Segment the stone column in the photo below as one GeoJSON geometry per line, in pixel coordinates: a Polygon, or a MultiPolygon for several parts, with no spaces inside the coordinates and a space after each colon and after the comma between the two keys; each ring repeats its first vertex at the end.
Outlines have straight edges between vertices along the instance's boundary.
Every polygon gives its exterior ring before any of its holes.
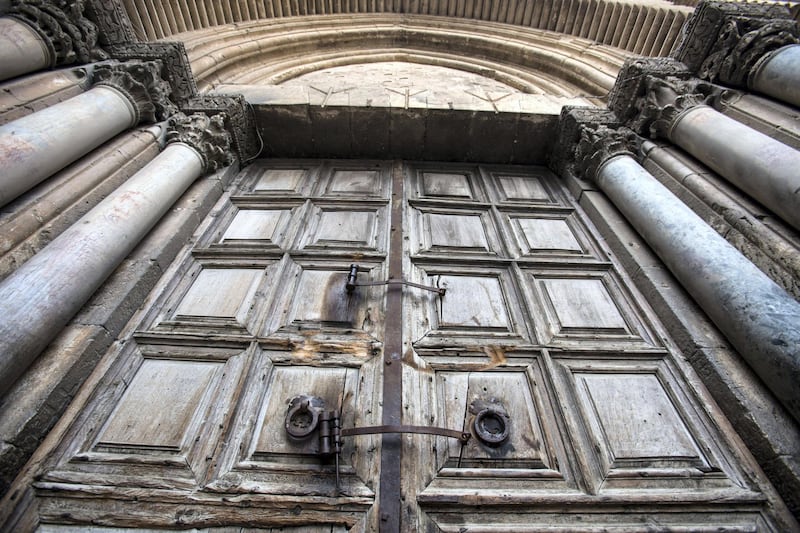
{"type": "Polygon", "coordinates": [[[633,136],[631,131],[609,129],[604,126],[593,129],[583,126],[576,159],[584,162],[586,177],[592,179],[624,215],[737,350],[796,419],[800,418],[800,304],[785,292],[643,168],[628,150],[633,136]]]}
{"type": "Polygon", "coordinates": [[[17,0],[0,20],[0,81],[53,66],[88,63],[108,58],[107,54],[98,46],[98,32],[96,26],[84,16],[84,2],[71,2],[66,6],[58,7],[58,3],[47,0],[17,0]]]}
{"type": "Polygon", "coordinates": [[[800,45],[792,44],[779,49],[767,55],[757,64],[748,80],[748,86],[754,90],[771,96],[777,99],[800,107],[800,45]]]}
{"type": "Polygon", "coordinates": [[[794,227],[800,229],[800,152],[726,116],[704,103],[709,100],[702,83],[649,77],[645,80],[646,94],[640,102],[641,113],[638,122],[643,128],[649,126],[651,136],[669,139],[775,213],[794,227]]]}
{"type": "Polygon", "coordinates": [[[64,167],[113,137],[140,122],[166,118],[175,107],[168,98],[170,90],[169,84],[160,78],[160,62],[139,62],[133,61],[114,65],[99,65],[94,70],[95,86],[89,91],[39,111],[0,126],[0,165],[3,169],[0,175],[0,206],[6,204],[64,167]]]}
{"type": "Polygon", "coordinates": [[[41,70],[52,65],[50,49],[36,31],[26,24],[9,17],[0,17],[0,80],[6,80],[26,73],[41,70]]]}
{"type": "Polygon", "coordinates": [[[701,79],[739,88],[751,89],[793,105],[800,107],[800,30],[786,7],[775,3],[754,3],[705,1],[697,8],[688,21],[684,37],[674,55],[701,79]]]}
{"type": "Polygon", "coordinates": [[[205,172],[214,171],[231,161],[230,136],[225,129],[222,115],[211,117],[199,115],[178,115],[170,120],[166,149],[99,204],[8,277],[0,283],[0,381],[0,394],[5,394],[9,388],[78,311],[104,281],[194,181],[205,172]]]}

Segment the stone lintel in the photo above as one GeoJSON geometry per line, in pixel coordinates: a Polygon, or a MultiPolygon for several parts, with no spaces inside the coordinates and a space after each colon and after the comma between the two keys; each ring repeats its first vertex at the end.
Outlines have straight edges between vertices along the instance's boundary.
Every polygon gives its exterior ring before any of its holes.
{"type": "Polygon", "coordinates": [[[167,144],[178,142],[188,145],[196,151],[203,161],[204,172],[213,172],[232,163],[234,155],[231,149],[231,134],[226,130],[224,117],[220,114],[210,115],[196,113],[189,115],[182,113],[175,113],[169,120],[167,132],[167,144]]]}
{"type": "Polygon", "coordinates": [[[748,74],[760,59],[770,52],[788,44],[798,43],[798,27],[786,6],[775,3],[722,2],[714,0],[701,2],[688,20],[684,36],[672,56],[685,64],[689,70],[703,79],[739,86],[745,86],[748,74]]]}
{"type": "Polygon", "coordinates": [[[428,108],[327,106],[323,108],[306,104],[253,103],[259,131],[264,147],[261,157],[274,158],[345,158],[386,159],[395,158],[411,160],[466,162],[479,160],[484,163],[538,165],[545,165],[554,141],[558,119],[558,114],[453,110],[449,111],[428,108]]]}
{"type": "Polygon", "coordinates": [[[96,65],[92,71],[94,85],[103,85],[112,87],[125,94],[136,108],[138,116],[136,122],[152,122],[165,120],[177,111],[177,107],[170,99],[171,85],[161,77],[163,70],[161,61],[142,61],[132,60],[120,63],[107,63],[96,65]]]}
{"type": "Polygon", "coordinates": [[[219,115],[223,117],[226,129],[231,133],[233,143],[232,147],[241,162],[244,163],[258,156],[261,150],[261,146],[256,127],[254,112],[243,96],[239,94],[218,94],[214,95],[198,95],[187,102],[181,109],[184,113],[203,113],[210,116],[219,115]]]}

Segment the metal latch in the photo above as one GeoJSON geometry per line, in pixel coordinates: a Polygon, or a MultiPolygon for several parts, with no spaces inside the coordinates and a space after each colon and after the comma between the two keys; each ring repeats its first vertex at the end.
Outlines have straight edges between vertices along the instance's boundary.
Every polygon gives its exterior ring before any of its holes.
{"type": "Polygon", "coordinates": [[[333,456],[335,460],[336,476],[336,488],[339,489],[339,462],[342,446],[342,437],[350,436],[395,433],[406,433],[438,435],[456,439],[464,446],[471,438],[471,433],[461,431],[429,426],[399,425],[389,425],[371,426],[341,429],[341,418],[339,410],[325,410],[325,402],[320,398],[307,395],[295,396],[290,402],[284,422],[286,433],[293,439],[306,439],[318,428],[319,454],[323,456],[333,456]]]}
{"type": "Polygon", "coordinates": [[[425,285],[403,280],[398,280],[390,279],[385,281],[363,282],[359,283],[357,280],[359,265],[355,264],[351,264],[349,273],[346,282],[346,292],[351,293],[357,286],[370,286],[393,285],[404,285],[413,287],[437,293],[441,296],[444,296],[446,292],[446,288],[442,288],[425,285]]]}

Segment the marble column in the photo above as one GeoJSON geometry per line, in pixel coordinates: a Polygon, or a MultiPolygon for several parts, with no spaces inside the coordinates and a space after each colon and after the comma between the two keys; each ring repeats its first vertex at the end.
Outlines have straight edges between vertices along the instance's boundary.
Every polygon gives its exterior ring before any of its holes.
{"type": "Polygon", "coordinates": [[[796,419],[800,420],[800,335],[800,304],[747,259],[640,165],[629,150],[631,134],[601,126],[595,129],[583,127],[577,157],[587,162],[586,173],[608,197],[660,258],[731,343],[796,419]]]}
{"type": "Polygon", "coordinates": [[[60,6],[58,2],[32,2],[28,0],[19,0],[11,4],[5,16],[0,17],[0,81],[54,66],[74,64],[83,64],[109,58],[97,43],[98,31],[95,25],[84,16],[84,2],[70,2],[60,6]]]}
{"type": "Polygon", "coordinates": [[[214,171],[231,161],[230,138],[219,115],[212,117],[198,114],[189,116],[177,115],[170,120],[166,147],[160,154],[42,250],[0,283],[0,381],[0,394],[5,394],[9,388],[89,299],[105,280],[195,180],[205,172],[214,171]]]}
{"type": "Polygon", "coordinates": [[[767,55],[755,67],[748,80],[748,86],[754,90],[773,97],[784,102],[800,107],[800,45],[792,44],[779,49],[767,55]]]}
{"type": "Polygon", "coordinates": [[[800,229],[800,152],[717,111],[704,103],[708,97],[700,92],[695,82],[649,77],[646,81],[646,97],[641,100],[641,122],[648,125],[651,135],[667,139],[679,146],[796,228],[800,229]]]}
{"type": "Polygon", "coordinates": [[[140,122],[166,118],[174,108],[167,95],[170,91],[169,84],[160,78],[160,62],[133,62],[99,65],[93,71],[95,86],[87,92],[0,126],[0,165],[3,170],[0,174],[0,206],[4,205],[106,141],[140,122]]]}
{"type": "Polygon", "coordinates": [[[29,25],[9,17],[0,17],[0,80],[10,79],[25,73],[34,72],[51,66],[52,62],[50,49],[43,39],[29,25]]]}

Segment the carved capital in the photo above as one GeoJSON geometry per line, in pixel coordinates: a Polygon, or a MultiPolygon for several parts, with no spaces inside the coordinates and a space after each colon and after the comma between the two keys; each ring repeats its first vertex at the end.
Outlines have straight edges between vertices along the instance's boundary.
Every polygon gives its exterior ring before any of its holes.
{"type": "Polygon", "coordinates": [[[85,16],[83,0],[13,0],[6,15],[21,21],[31,27],[40,35],[50,52],[51,66],[89,63],[108,58],[107,54],[98,44],[98,28],[85,16]]]}
{"type": "Polygon", "coordinates": [[[658,137],[669,138],[670,131],[680,115],[692,108],[701,105],[709,104],[718,92],[712,85],[696,80],[683,80],[671,78],[662,79],[650,76],[644,80],[645,94],[637,100],[636,106],[640,112],[629,124],[633,130],[642,134],[649,133],[650,137],[654,138],[658,137]]]}
{"type": "Polygon", "coordinates": [[[198,152],[202,159],[205,172],[213,172],[233,162],[233,154],[231,150],[231,136],[225,128],[224,119],[222,115],[209,116],[204,114],[198,113],[187,115],[183,113],[178,113],[169,119],[167,134],[167,143],[179,142],[189,145],[198,152]]]}
{"type": "Polygon", "coordinates": [[[226,127],[232,133],[233,147],[237,154],[240,161],[244,163],[258,156],[262,147],[258,134],[254,114],[252,108],[241,94],[227,94],[223,95],[200,95],[191,99],[182,107],[182,111],[189,113],[201,112],[210,115],[223,115],[226,127]]]}
{"type": "Polygon", "coordinates": [[[605,125],[601,125],[594,127],[583,125],[580,130],[580,137],[575,150],[576,169],[582,177],[595,181],[599,167],[613,157],[623,155],[634,157],[639,150],[641,140],[632,130],[625,128],[611,128],[605,125]]]}
{"type": "Polygon", "coordinates": [[[559,120],[558,133],[555,145],[550,155],[549,166],[553,171],[563,177],[570,175],[581,177],[585,169],[582,165],[581,158],[577,156],[577,148],[581,140],[583,128],[596,129],[601,126],[615,128],[619,126],[619,122],[612,112],[597,108],[573,106],[563,106],[559,120]]]}
{"type": "Polygon", "coordinates": [[[639,114],[640,110],[637,104],[648,92],[647,81],[649,77],[668,78],[678,80],[687,80],[692,78],[691,72],[681,63],[671,58],[629,58],[625,62],[609,95],[609,107],[623,123],[627,123],[635,118],[639,114]]]}
{"type": "Polygon", "coordinates": [[[723,27],[713,52],[704,60],[698,72],[698,77],[712,81],[717,81],[736,86],[746,86],[750,75],[754,72],[756,64],[768,54],[784,46],[800,42],[797,36],[797,25],[792,20],[781,20],[770,22],[751,31],[744,31],[748,25],[740,21],[730,20],[723,27]]]}
{"type": "Polygon", "coordinates": [[[761,58],[786,45],[798,43],[798,27],[787,8],[776,3],[758,3],[703,1],[688,20],[684,36],[673,56],[686,64],[689,69],[703,79],[738,86],[745,86],[749,75],[761,58]]]}
{"type": "Polygon", "coordinates": [[[148,61],[159,60],[162,65],[162,77],[169,82],[172,88],[172,100],[180,106],[198,94],[196,84],[183,43],[175,42],[133,43],[120,44],[109,46],[108,49],[112,57],[121,61],[135,60],[148,61]]]}
{"type": "Polygon", "coordinates": [[[117,64],[102,64],[95,67],[93,73],[93,80],[95,85],[101,85],[110,86],[124,93],[131,101],[138,112],[137,123],[142,121],[149,122],[164,120],[178,110],[175,105],[170,99],[171,85],[161,78],[161,63],[156,61],[131,61],[117,64]]]}

